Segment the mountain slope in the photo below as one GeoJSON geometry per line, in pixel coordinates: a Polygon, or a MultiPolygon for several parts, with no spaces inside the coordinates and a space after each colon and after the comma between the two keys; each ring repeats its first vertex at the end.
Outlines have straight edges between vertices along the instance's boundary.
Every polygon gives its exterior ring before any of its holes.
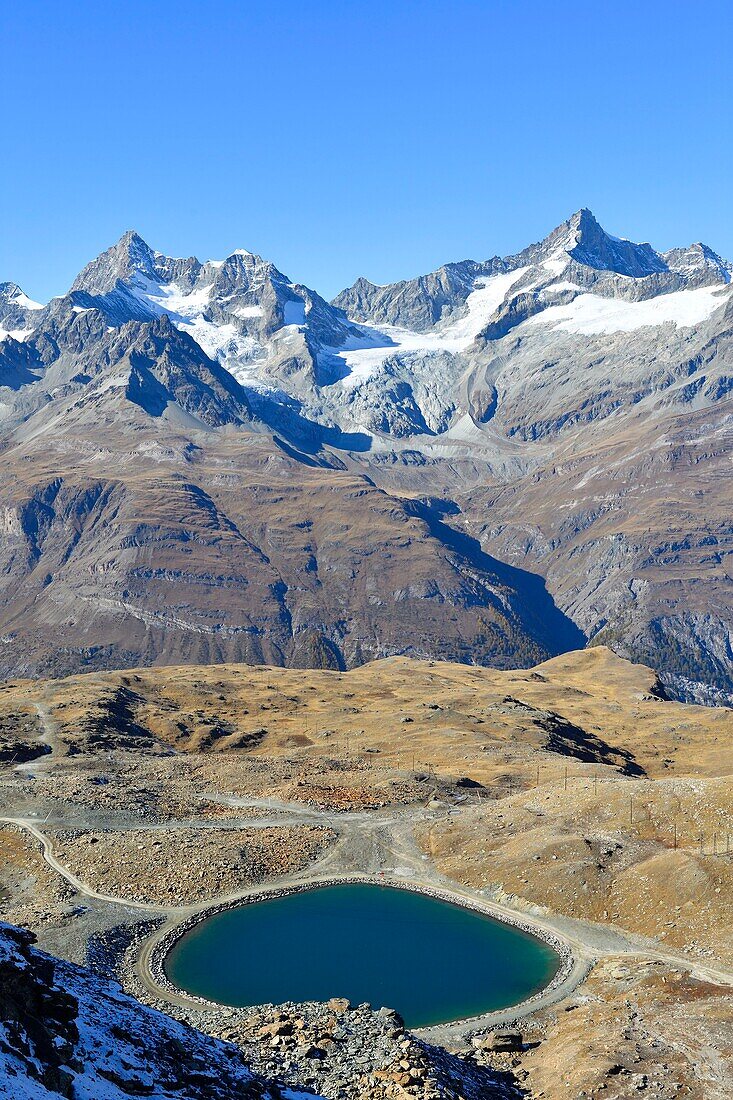
{"type": "MultiPolygon", "coordinates": [[[[465,297],[465,288],[451,305],[465,316],[425,333],[422,353],[405,339],[401,375],[398,352],[354,385],[349,401],[358,408],[365,390],[391,386],[393,377],[409,378],[413,393],[420,393],[419,371],[430,375],[437,345],[453,358],[454,391],[441,399],[454,410],[452,425],[429,441],[414,423],[409,447],[456,471],[450,490],[461,507],[466,526],[494,556],[542,571],[559,606],[590,636],[608,641],[636,660],[652,660],[682,696],[710,701],[733,692],[732,594],[726,559],[730,553],[733,500],[730,487],[733,303],[730,266],[704,244],[662,254],[607,235],[587,211],[581,211],[542,242],[502,261],[509,273],[485,279],[465,297]],[[454,333],[474,319],[473,342],[456,347],[454,333]],[[482,457],[489,471],[481,487],[474,469],[482,457]],[[489,307],[481,314],[480,297],[489,307]]],[[[406,296],[405,284],[380,288],[375,317],[406,296]]],[[[415,484],[401,471],[401,483],[415,484]]],[[[336,301],[349,305],[348,292],[336,301]]],[[[369,321],[369,310],[354,315],[369,321]]]]}
{"type": "Polygon", "coordinates": [[[733,391],[733,293],[731,265],[702,243],[661,252],[608,234],[588,210],[580,210],[546,237],[513,256],[449,264],[425,276],[378,288],[363,278],[330,303],[244,249],[216,262],[166,257],[130,231],[82,271],[67,294],[39,307],[10,282],[0,287],[0,436],[6,472],[0,502],[8,535],[0,591],[1,667],[9,673],[152,661],[230,659],[338,666],[389,653],[408,652],[504,665],[531,662],[596,637],[657,666],[684,697],[714,699],[733,691],[730,456],[733,391]],[[66,633],[60,645],[48,627],[66,633]]]}
{"type": "Polygon", "coordinates": [[[165,448],[140,409],[133,438],[108,425],[103,446],[91,446],[89,436],[57,436],[53,450],[37,454],[36,439],[5,452],[4,538],[0,552],[0,628],[4,642],[0,655],[5,674],[49,672],[156,662],[237,660],[340,668],[391,652],[443,656],[508,667],[517,659],[528,663],[582,643],[582,635],[556,608],[539,580],[494,561],[465,539],[462,544],[432,514],[374,486],[368,479],[331,465],[310,464],[264,436],[215,436],[170,434],[165,448]]]}
{"type": "Polygon", "coordinates": [[[250,1071],[237,1047],[204,1035],[124,995],[118,986],[95,977],[87,970],[41,953],[32,946],[35,936],[23,930],[0,923],[0,1096],[13,1100],[52,1100],[61,1096],[78,1100],[123,1100],[132,1096],[147,1096],[154,1100],[170,1100],[184,1096],[189,1100],[295,1100],[306,1096],[265,1082],[250,1071]]]}

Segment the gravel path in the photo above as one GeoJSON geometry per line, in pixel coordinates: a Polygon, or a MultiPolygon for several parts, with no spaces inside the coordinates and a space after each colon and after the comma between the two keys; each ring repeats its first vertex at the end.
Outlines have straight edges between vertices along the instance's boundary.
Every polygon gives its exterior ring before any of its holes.
{"type": "Polygon", "coordinates": [[[719,985],[733,986],[733,970],[721,966],[701,964],[679,953],[662,949],[659,943],[604,925],[507,905],[442,876],[414,841],[414,824],[438,818],[443,811],[414,806],[387,810],[338,813],[271,799],[232,799],[232,809],[261,810],[262,818],[244,818],[238,826],[244,828],[278,824],[328,826],[338,837],[318,860],[302,871],[193,905],[162,907],[95,891],[57,859],[52,841],[37,824],[24,817],[1,817],[0,821],[25,829],[38,841],[44,860],[82,896],[164,918],[161,927],[143,943],[136,965],[136,975],[152,997],[189,1008],[194,1002],[184,994],[160,986],[150,965],[160,942],[176,928],[212,908],[236,904],[273,889],[289,889],[327,883],[335,879],[357,879],[399,884],[417,889],[438,890],[458,902],[477,905],[500,920],[520,921],[541,936],[566,943],[572,961],[562,980],[525,1004],[472,1020],[426,1029],[421,1033],[432,1042],[443,1044],[460,1041],[470,1032],[513,1022],[528,1014],[565,999],[581,983],[597,959],[610,956],[627,956],[661,961],[719,985]]]}

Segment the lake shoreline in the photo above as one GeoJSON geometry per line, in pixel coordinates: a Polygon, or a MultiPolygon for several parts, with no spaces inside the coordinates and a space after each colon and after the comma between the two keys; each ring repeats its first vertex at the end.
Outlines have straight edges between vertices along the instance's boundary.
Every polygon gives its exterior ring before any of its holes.
{"type": "Polygon", "coordinates": [[[178,1000],[182,997],[200,1009],[219,1010],[232,1007],[185,991],[175,984],[166,973],[165,962],[174,945],[194,927],[219,913],[266,901],[334,886],[361,884],[396,889],[429,897],[481,915],[513,928],[545,944],[555,952],[559,959],[558,967],[549,982],[521,1001],[503,1008],[438,1024],[412,1029],[417,1033],[426,1036],[445,1028],[467,1031],[483,1029],[495,1015],[514,1017],[526,1016],[554,993],[570,982],[578,968],[578,960],[566,940],[522,915],[506,913],[488,902],[465,896],[444,888],[381,875],[342,875],[327,879],[264,889],[241,898],[205,907],[164,930],[154,940],[146,959],[148,975],[166,999],[178,1000]]]}

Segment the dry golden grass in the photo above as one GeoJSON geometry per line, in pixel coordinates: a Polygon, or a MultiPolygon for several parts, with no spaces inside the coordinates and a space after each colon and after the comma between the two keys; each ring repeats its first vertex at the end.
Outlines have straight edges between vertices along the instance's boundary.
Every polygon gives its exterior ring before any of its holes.
{"type": "Polygon", "coordinates": [[[544,1021],[544,1040],[521,1059],[534,1098],[546,1098],[603,1096],[609,1100],[649,1094],[659,1097],[679,1096],[703,1100],[728,1096],[733,1060],[733,998],[718,987],[695,980],[666,964],[608,960],[599,964],[578,994],[544,1021]]]}
{"type": "Polygon", "coordinates": [[[652,671],[622,660],[603,646],[554,658],[533,670],[511,672],[398,658],[374,662],[346,673],[232,665],[159,668],[78,676],[58,681],[14,683],[0,688],[0,709],[11,704],[28,710],[40,699],[47,707],[61,740],[77,752],[120,745],[150,748],[150,738],[183,752],[245,752],[266,756],[356,756],[378,749],[380,765],[405,770],[432,768],[449,776],[470,775],[483,783],[496,783],[509,767],[515,783],[529,787],[553,772],[561,773],[567,761],[573,774],[590,774],[589,767],[558,755],[534,757],[552,746],[545,713],[559,715],[591,740],[590,754],[600,756],[596,740],[610,747],[608,763],[624,763],[620,753],[630,754],[649,775],[725,776],[733,772],[733,711],[665,702],[653,696],[656,678],[652,671]]]}
{"type": "MultiPolygon", "coordinates": [[[[70,868],[100,890],[173,904],[238,887],[258,876],[242,865],[241,852],[253,804],[270,817],[265,847],[252,842],[262,875],[286,873],[317,853],[299,843],[311,830],[275,828],[287,802],[338,811],[393,805],[399,843],[408,851],[410,826],[421,849],[444,875],[522,907],[536,906],[655,939],[655,953],[680,951],[691,961],[733,964],[730,930],[733,912],[733,832],[733,711],[689,706],[658,699],[655,674],[600,647],[556,658],[532,670],[509,672],[393,657],[344,673],[236,665],[151,668],[0,687],[0,714],[42,714],[54,752],[32,783],[33,794],[48,801],[57,824],[69,804],[118,823],[98,829],[96,845],[78,837],[61,838],[61,854],[70,868]],[[280,852],[287,864],[278,869],[267,854],[276,835],[297,834],[280,852]],[[226,827],[228,816],[240,818],[235,832],[226,827]],[[130,817],[129,830],[118,814],[122,807],[130,817]],[[463,776],[481,787],[457,786],[463,776]],[[181,883],[184,865],[196,871],[181,883]],[[102,770],[106,783],[89,782],[102,770]]],[[[733,1015],[729,991],[689,979],[681,965],[628,958],[601,962],[568,1005],[546,1012],[530,1024],[544,1040],[521,1059],[533,1097],[635,1096],[647,1073],[655,1096],[725,1097],[733,1048],[733,1015]]],[[[35,869],[40,859],[31,845],[22,857],[35,869]]]]}

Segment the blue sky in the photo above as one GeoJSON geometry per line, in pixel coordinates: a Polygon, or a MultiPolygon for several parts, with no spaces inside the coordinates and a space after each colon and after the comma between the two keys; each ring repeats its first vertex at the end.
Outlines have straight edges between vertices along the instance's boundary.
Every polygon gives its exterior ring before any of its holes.
{"type": "Polygon", "coordinates": [[[509,253],[542,236],[580,206],[589,206],[609,231],[664,248],[701,239],[733,259],[731,63],[733,4],[729,0],[609,2],[370,0],[252,2],[60,3],[30,1],[5,6],[2,24],[3,167],[0,173],[0,280],[12,279],[39,300],[64,291],[83,264],[133,226],[155,247],[174,255],[222,256],[241,246],[265,255],[291,276],[330,296],[362,274],[379,283],[428,271],[448,260],[509,253]]]}

